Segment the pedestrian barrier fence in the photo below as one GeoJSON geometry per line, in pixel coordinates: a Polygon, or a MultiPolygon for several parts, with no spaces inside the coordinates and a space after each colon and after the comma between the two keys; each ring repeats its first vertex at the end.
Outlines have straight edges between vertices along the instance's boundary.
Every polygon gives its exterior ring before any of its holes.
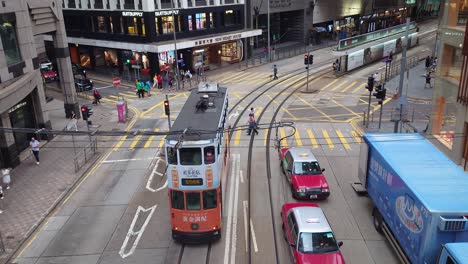
{"type": "Polygon", "coordinates": [[[95,138],[90,140],[90,142],[83,147],[79,149],[75,152],[74,162],[75,172],[78,172],[87,162],[93,158],[97,150],[97,139],[95,138]]]}

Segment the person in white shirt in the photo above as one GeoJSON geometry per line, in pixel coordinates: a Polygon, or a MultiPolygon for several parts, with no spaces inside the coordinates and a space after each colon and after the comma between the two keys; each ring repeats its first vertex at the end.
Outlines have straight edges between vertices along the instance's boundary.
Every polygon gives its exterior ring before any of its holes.
{"type": "Polygon", "coordinates": [[[39,159],[39,146],[40,144],[38,140],[37,141],[35,137],[32,137],[30,143],[31,148],[36,160],[36,164],[38,165],[40,164],[39,159]]]}

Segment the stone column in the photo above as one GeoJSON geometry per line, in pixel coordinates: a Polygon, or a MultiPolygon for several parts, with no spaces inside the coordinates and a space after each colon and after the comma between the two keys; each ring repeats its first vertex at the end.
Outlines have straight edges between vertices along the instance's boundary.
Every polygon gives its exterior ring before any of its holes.
{"type": "Polygon", "coordinates": [[[56,57],[58,67],[60,83],[64,96],[64,100],[65,116],[68,118],[73,110],[78,118],[80,115],[79,106],[75,88],[74,83],[74,79],[72,70],[69,50],[67,38],[64,23],[62,10],[59,6],[59,12],[57,12],[58,18],[56,22],[56,26],[57,30],[53,37],[56,57]]]}
{"type": "MultiPolygon", "coordinates": [[[[0,132],[3,134],[0,138],[0,150],[2,153],[3,162],[5,167],[16,167],[20,162],[18,150],[16,146],[14,136],[12,132],[0,132]]],[[[5,112],[0,115],[1,123],[4,128],[11,128],[11,123],[8,112],[5,112]]]]}

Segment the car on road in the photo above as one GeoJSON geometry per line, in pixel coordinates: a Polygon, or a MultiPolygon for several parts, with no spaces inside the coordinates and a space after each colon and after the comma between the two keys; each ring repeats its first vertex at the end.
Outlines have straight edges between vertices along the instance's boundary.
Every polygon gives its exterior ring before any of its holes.
{"type": "Polygon", "coordinates": [[[76,75],[80,75],[84,77],[85,79],[86,77],[86,70],[84,68],[77,64],[72,64],[72,71],[74,76],[76,75]]]}
{"type": "Polygon", "coordinates": [[[304,148],[281,148],[280,155],[280,164],[282,172],[286,177],[290,184],[293,197],[297,199],[326,199],[330,195],[330,191],[328,183],[323,173],[326,170],[321,168],[317,160],[310,149],[304,148]]]}
{"type": "Polygon", "coordinates": [[[75,77],[75,86],[76,92],[82,92],[92,90],[94,87],[93,81],[82,77],[76,76],[75,77]]]}
{"type": "Polygon", "coordinates": [[[285,239],[289,246],[289,250],[293,259],[295,264],[346,264],[339,248],[343,245],[343,242],[337,242],[333,232],[323,211],[316,203],[301,202],[299,203],[287,203],[282,206],[281,214],[283,234],[285,239]]]}
{"type": "Polygon", "coordinates": [[[41,75],[43,79],[45,82],[54,81],[58,80],[58,76],[57,72],[53,70],[53,66],[51,62],[50,61],[47,61],[40,63],[40,69],[41,75]]]}

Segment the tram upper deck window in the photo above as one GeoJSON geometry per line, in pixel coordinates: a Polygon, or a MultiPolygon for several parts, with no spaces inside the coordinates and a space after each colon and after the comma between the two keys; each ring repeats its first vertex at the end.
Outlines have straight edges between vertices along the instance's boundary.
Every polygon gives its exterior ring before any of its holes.
{"type": "Polygon", "coordinates": [[[213,209],[217,207],[217,194],[216,190],[209,190],[207,191],[203,191],[203,206],[204,210],[211,209],[213,209]]]}
{"type": "Polygon", "coordinates": [[[201,165],[202,163],[202,159],[201,148],[180,148],[179,150],[180,164],[183,165],[201,165]]]}
{"type": "Polygon", "coordinates": [[[169,164],[173,165],[177,165],[177,154],[173,147],[167,147],[167,159],[169,164]]]}
{"type": "Polygon", "coordinates": [[[190,193],[186,193],[186,196],[187,210],[199,210],[201,209],[200,198],[200,193],[198,192],[188,192],[190,193]]]}
{"type": "Polygon", "coordinates": [[[213,164],[215,161],[215,148],[213,146],[209,146],[204,148],[204,156],[205,164],[213,164]]]}
{"type": "Polygon", "coordinates": [[[175,209],[183,210],[184,208],[184,201],[183,192],[174,190],[171,190],[171,200],[172,208],[175,209]]]}

